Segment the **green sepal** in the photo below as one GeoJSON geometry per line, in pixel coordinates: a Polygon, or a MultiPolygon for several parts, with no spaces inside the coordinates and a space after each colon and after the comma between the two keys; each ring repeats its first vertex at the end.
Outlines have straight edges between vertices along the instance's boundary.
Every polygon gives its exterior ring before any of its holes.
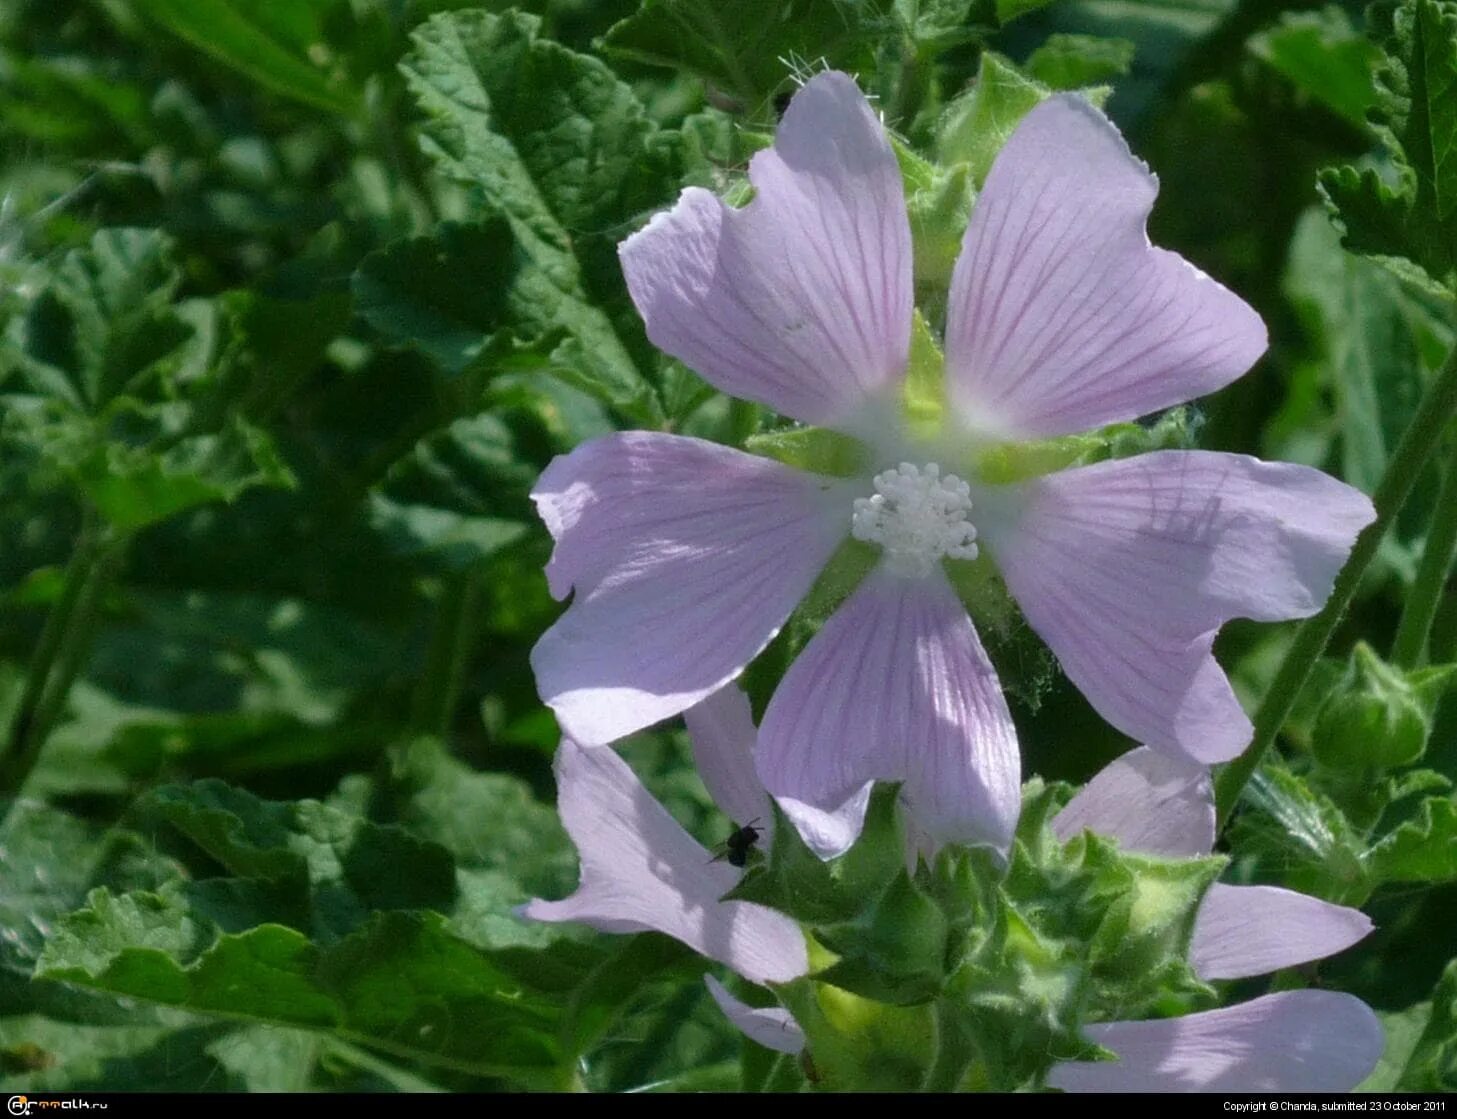
{"type": "Polygon", "coordinates": [[[1010,137],[1023,116],[1053,92],[1048,86],[1024,76],[1009,59],[988,50],[982,56],[976,80],[968,91],[950,103],[940,122],[936,143],[937,160],[945,166],[966,165],[974,186],[979,190],[984,183],[998,152],[1010,137]]]}
{"type": "Polygon", "coordinates": [[[776,801],[771,805],[775,822],[775,840],[765,862],[750,869],[724,899],[748,901],[769,906],[810,925],[836,925],[853,921],[872,910],[898,875],[904,876],[903,861],[904,842],[898,807],[899,784],[879,784],[872,792],[862,832],[851,849],[831,860],[821,860],[803,841],[776,801]]]}
{"type": "Polygon", "coordinates": [[[745,441],[745,449],[751,453],[770,458],[801,470],[832,477],[847,477],[865,473],[871,466],[869,451],[857,439],[829,429],[801,426],[751,434],[745,441]]]}
{"type": "Polygon", "coordinates": [[[924,316],[917,310],[913,317],[907,374],[904,385],[904,406],[909,429],[929,440],[935,439],[942,430],[947,401],[944,356],[924,316]]]}
{"type": "Polygon", "coordinates": [[[1120,872],[1127,875],[1127,885],[1118,902],[1110,906],[1090,944],[1089,958],[1094,976],[1101,985],[1128,986],[1151,993],[1176,974],[1160,971],[1167,962],[1182,968],[1199,905],[1209,886],[1216,880],[1228,861],[1221,856],[1174,860],[1114,852],[1108,841],[1086,834],[1090,864],[1118,862],[1120,872]]]}
{"type": "Polygon", "coordinates": [[[848,924],[817,928],[817,937],[840,958],[816,978],[862,996],[897,1005],[912,1005],[930,1000],[940,993],[945,981],[949,925],[935,901],[902,872],[866,912],[848,924]]]}
{"type": "Polygon", "coordinates": [[[841,543],[796,611],[796,621],[818,624],[826,620],[853,591],[880,559],[882,552],[877,546],[847,536],[841,543]]]}
{"type": "Polygon", "coordinates": [[[917,321],[921,318],[921,307],[930,310],[939,319],[944,308],[953,268],[958,257],[976,193],[969,165],[962,162],[943,167],[921,156],[897,138],[892,137],[892,143],[902,174],[912,238],[917,321]]]}
{"type": "Polygon", "coordinates": [[[1092,432],[1042,440],[996,444],[980,451],[973,467],[975,477],[988,484],[1003,485],[1014,484],[1064,469],[1166,449],[1187,449],[1195,444],[1197,423],[1192,413],[1187,408],[1175,408],[1164,414],[1153,424],[1117,423],[1092,432]]]}

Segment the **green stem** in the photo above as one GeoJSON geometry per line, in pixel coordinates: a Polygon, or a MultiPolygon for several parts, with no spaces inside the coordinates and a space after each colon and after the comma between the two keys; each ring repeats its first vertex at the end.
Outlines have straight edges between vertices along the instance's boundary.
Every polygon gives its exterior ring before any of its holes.
{"type": "Polygon", "coordinates": [[[1457,555],[1457,459],[1449,464],[1444,476],[1415,579],[1407,597],[1394,641],[1391,660],[1397,667],[1417,668],[1422,662],[1433,622],[1447,581],[1457,555]]]}
{"type": "Polygon", "coordinates": [[[635,1044],[632,1057],[616,1072],[614,1079],[620,1086],[635,1086],[649,1082],[671,1046],[671,1042],[695,1012],[708,988],[700,981],[687,984],[672,996],[647,1034],[635,1044]]]}
{"type": "Polygon", "coordinates": [[[1450,421],[1457,415],[1457,347],[1447,358],[1392,455],[1374,495],[1376,517],[1357,540],[1324,608],[1301,625],[1281,667],[1254,716],[1254,732],[1249,748],[1224,768],[1215,779],[1219,826],[1226,824],[1248,781],[1276,739],[1317,659],[1322,655],[1352,599],[1383,538],[1439,444],[1450,421]]]}
{"type": "Polygon", "coordinates": [[[469,570],[453,578],[444,593],[437,612],[437,623],[424,675],[417,693],[415,719],[418,729],[445,739],[452,725],[470,655],[473,649],[480,606],[481,580],[477,571],[469,570]]]}
{"type": "Polygon", "coordinates": [[[41,750],[62,710],[71,687],[89,653],[97,608],[106,585],[124,546],[124,541],[112,538],[88,511],[65,575],[61,594],[45,624],[30,665],[24,692],[10,725],[0,763],[0,795],[17,794],[39,759],[41,750]]]}

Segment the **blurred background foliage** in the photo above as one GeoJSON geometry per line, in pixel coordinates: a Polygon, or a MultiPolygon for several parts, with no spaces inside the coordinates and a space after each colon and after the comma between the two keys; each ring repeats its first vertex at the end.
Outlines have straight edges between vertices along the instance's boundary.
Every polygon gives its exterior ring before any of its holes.
{"type": "MultiPolygon", "coordinates": [[[[6,817],[0,827],[0,1080],[7,1089],[293,1089],[752,1087],[768,1064],[716,1016],[689,953],[654,935],[615,939],[515,922],[512,905],[572,888],[576,861],[550,807],[556,724],[537,699],[526,654],[558,612],[540,572],[550,547],[526,494],[550,457],[615,426],[673,429],[736,444],[780,420],[724,398],[648,345],[617,270],[615,245],[688,184],[741,191],[748,155],[766,142],[794,78],[830,64],[856,72],[902,140],[935,164],[906,161],[925,303],[997,143],[1048,89],[1090,89],[1163,184],[1149,232],[1252,301],[1270,326],[1271,350],[1250,375],[1177,419],[1178,441],[1318,465],[1370,492],[1453,341],[1452,262],[1457,252],[1457,17],[1449,0],[1383,6],[1231,0],[547,0],[513,5],[427,0],[12,0],[0,7],[0,715],[6,817]]],[[[1277,984],[1324,983],[1357,993],[1385,1014],[1392,1045],[1373,1085],[1457,1087],[1451,929],[1457,910],[1457,705],[1442,701],[1457,649],[1457,599],[1439,576],[1430,650],[1384,660],[1419,572],[1443,477],[1435,465],[1424,473],[1273,759],[1255,778],[1229,840],[1236,874],[1368,906],[1380,932],[1336,961],[1277,984]],[[1354,756],[1337,731],[1363,718],[1385,753],[1354,756]]],[[[1126,747],[1014,625],[992,651],[1013,691],[1027,774],[1080,781],[1126,747]]],[[[656,793],[707,843],[728,834],[692,771],[680,731],[667,728],[625,747],[656,793]]],[[[1218,646],[1248,704],[1262,695],[1291,637],[1284,627],[1233,625],[1218,646]]],[[[816,621],[797,617],[749,677],[760,694],[816,621]]]]}

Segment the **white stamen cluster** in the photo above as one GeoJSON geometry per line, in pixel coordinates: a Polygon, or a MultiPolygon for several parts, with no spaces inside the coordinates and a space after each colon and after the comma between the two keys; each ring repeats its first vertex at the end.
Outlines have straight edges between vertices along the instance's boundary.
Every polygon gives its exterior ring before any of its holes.
{"type": "Polygon", "coordinates": [[[902,462],[899,466],[874,476],[875,495],[854,501],[851,532],[853,538],[882,546],[891,565],[904,575],[926,575],[942,557],[971,560],[978,556],[977,531],[969,519],[972,503],[968,484],[953,474],[942,476],[939,465],[931,462],[922,467],[902,462]]]}

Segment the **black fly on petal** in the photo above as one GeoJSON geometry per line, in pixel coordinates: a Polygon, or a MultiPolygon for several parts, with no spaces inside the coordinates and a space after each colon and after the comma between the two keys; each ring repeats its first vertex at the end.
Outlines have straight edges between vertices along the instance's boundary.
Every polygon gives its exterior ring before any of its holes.
{"type": "Polygon", "coordinates": [[[721,845],[711,862],[715,862],[726,859],[733,867],[742,868],[746,866],[763,830],[756,826],[762,818],[756,818],[748,823],[736,829],[721,845]]]}

